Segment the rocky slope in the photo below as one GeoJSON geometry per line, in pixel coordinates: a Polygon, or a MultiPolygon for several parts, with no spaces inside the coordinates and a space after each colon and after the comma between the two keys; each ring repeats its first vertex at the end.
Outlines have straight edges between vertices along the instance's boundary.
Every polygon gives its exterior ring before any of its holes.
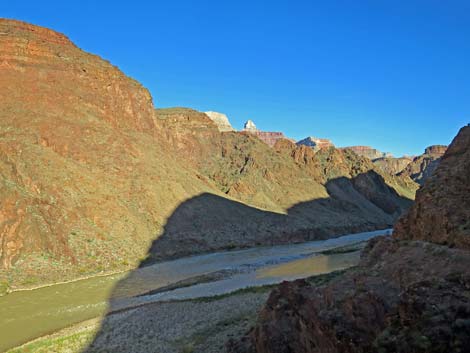
{"type": "Polygon", "coordinates": [[[467,352],[470,345],[470,275],[468,268],[470,261],[468,222],[469,196],[470,128],[464,127],[453,141],[436,172],[418,193],[416,203],[411,210],[399,223],[394,238],[378,238],[371,240],[363,254],[360,267],[326,285],[315,288],[303,280],[283,283],[272,292],[259,317],[257,324],[241,340],[230,340],[227,345],[229,352],[273,353],[338,352],[467,352]],[[431,227],[424,228],[428,221],[431,227]]]}
{"type": "Polygon", "coordinates": [[[436,145],[434,146],[430,146],[426,148],[424,154],[414,158],[412,162],[407,165],[399,174],[408,176],[416,182],[423,186],[426,179],[430,177],[439,164],[439,163],[448,146],[436,145]]]}
{"type": "Polygon", "coordinates": [[[96,56],[83,52],[62,35],[47,29],[16,21],[0,20],[0,265],[0,279],[15,284],[29,285],[56,278],[65,279],[103,270],[110,271],[130,266],[146,254],[149,244],[160,231],[165,220],[180,202],[203,191],[213,190],[205,182],[190,174],[171,154],[156,116],[149,92],[109,63],[96,56]]]}
{"type": "Polygon", "coordinates": [[[237,133],[218,134],[216,127],[210,127],[210,120],[203,114],[193,110],[179,108],[175,109],[158,109],[157,114],[175,155],[184,160],[196,170],[200,179],[216,185],[219,191],[233,199],[229,200],[205,193],[186,201],[177,208],[167,222],[163,234],[153,243],[147,262],[227,247],[241,247],[265,244],[278,244],[323,238],[352,230],[357,231],[388,227],[410,204],[410,199],[414,197],[415,184],[407,178],[389,176],[376,171],[370,161],[349,151],[341,151],[333,148],[316,154],[310,147],[298,146],[289,140],[279,139],[273,149],[251,134],[237,133]]]}
{"type": "Polygon", "coordinates": [[[59,279],[64,280],[106,271],[117,271],[137,265],[148,255],[152,260],[218,249],[313,239],[357,231],[387,227],[410,205],[415,186],[407,177],[393,177],[387,175],[353,153],[332,149],[316,155],[309,148],[278,140],[279,146],[271,148],[253,135],[233,132],[220,133],[216,124],[204,113],[182,108],[155,109],[148,91],[105,60],[80,50],[63,35],[47,29],[16,21],[1,19],[0,27],[0,285],[29,286],[59,279]]]}

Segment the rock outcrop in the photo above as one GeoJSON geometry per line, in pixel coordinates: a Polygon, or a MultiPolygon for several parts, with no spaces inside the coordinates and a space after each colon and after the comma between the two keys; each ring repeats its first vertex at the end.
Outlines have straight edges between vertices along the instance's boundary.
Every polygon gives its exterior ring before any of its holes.
{"type": "Polygon", "coordinates": [[[252,120],[247,120],[244,125],[244,131],[254,132],[258,131],[257,127],[256,126],[252,120]]]}
{"type": "Polygon", "coordinates": [[[470,276],[469,218],[470,182],[469,178],[470,146],[470,127],[461,130],[450,146],[436,172],[418,193],[416,204],[398,224],[394,237],[380,237],[369,241],[358,267],[320,287],[314,287],[305,280],[285,282],[273,291],[260,314],[256,326],[241,339],[228,341],[227,346],[229,352],[236,353],[391,352],[467,352],[470,345],[470,276]]]}
{"type": "Polygon", "coordinates": [[[403,171],[413,160],[413,158],[404,156],[405,157],[392,158],[394,157],[385,157],[374,159],[373,162],[376,166],[388,174],[395,175],[403,171]]]}
{"type": "Polygon", "coordinates": [[[392,157],[391,153],[386,152],[382,152],[378,150],[368,146],[350,146],[348,147],[344,147],[341,149],[348,149],[353,151],[358,155],[366,157],[372,160],[379,158],[392,157]]]}
{"type": "Polygon", "coordinates": [[[404,170],[400,172],[401,175],[408,176],[416,182],[423,185],[426,179],[431,176],[439,164],[441,158],[445,152],[448,147],[440,145],[436,145],[434,146],[430,146],[425,149],[425,154],[415,157],[412,162],[408,164],[404,170]]]}
{"type": "Polygon", "coordinates": [[[235,130],[231,125],[226,115],[221,113],[210,111],[205,112],[205,113],[217,126],[220,132],[235,131],[235,130]]]}
{"type": "Polygon", "coordinates": [[[443,145],[433,145],[426,148],[424,154],[429,155],[436,155],[440,157],[442,157],[445,153],[447,149],[447,146],[443,145]]]}
{"type": "MultiPolygon", "coordinates": [[[[400,239],[426,240],[431,242],[470,250],[470,127],[463,127],[459,133],[440,160],[439,166],[433,175],[429,177],[424,186],[418,191],[415,203],[407,214],[396,225],[394,235],[400,239]]],[[[437,150],[439,156],[445,150],[446,146],[440,146],[437,150]]],[[[431,148],[426,150],[430,152],[431,148]]]]}
{"type": "Polygon", "coordinates": [[[309,136],[310,137],[308,137],[297,142],[297,145],[304,145],[313,148],[315,152],[316,151],[321,150],[319,149],[334,147],[334,145],[331,141],[331,140],[309,136]]]}

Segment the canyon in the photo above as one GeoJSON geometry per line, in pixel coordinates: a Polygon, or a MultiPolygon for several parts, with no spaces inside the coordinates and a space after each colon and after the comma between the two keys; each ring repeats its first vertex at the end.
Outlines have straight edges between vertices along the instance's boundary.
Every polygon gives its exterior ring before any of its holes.
{"type": "Polygon", "coordinates": [[[470,231],[468,224],[470,206],[468,202],[470,190],[470,127],[463,127],[445,153],[436,171],[424,184],[417,194],[416,201],[407,214],[396,224],[393,237],[380,237],[370,240],[363,253],[358,267],[322,286],[315,287],[304,280],[283,283],[272,292],[260,313],[256,325],[241,339],[227,342],[228,351],[240,353],[335,352],[467,352],[470,341],[468,326],[470,315],[469,295],[470,279],[468,268],[470,261],[469,245],[470,231]]]}
{"type": "Polygon", "coordinates": [[[16,20],[0,19],[0,304],[1,350],[39,338],[11,351],[131,352],[135,351],[260,353],[367,352],[465,352],[470,345],[470,273],[470,127],[463,127],[449,146],[430,145],[421,156],[397,158],[366,145],[337,148],[331,140],[311,136],[296,142],[278,131],[260,131],[251,119],[238,132],[223,113],[180,107],[157,107],[147,89],[106,60],[82,50],[62,33],[16,20]]]}
{"type": "Polygon", "coordinates": [[[207,114],[186,108],[155,109],[149,91],[107,61],[81,50],[65,36],[51,30],[18,21],[2,19],[0,25],[0,93],[2,100],[0,110],[0,193],[2,200],[0,211],[0,282],[5,291],[133,268],[145,260],[149,262],[197,253],[258,245],[312,240],[359,231],[388,228],[412,202],[417,185],[406,176],[389,175],[376,168],[370,161],[351,152],[333,149],[318,153],[276,135],[268,145],[249,132],[220,131],[220,123],[227,127],[226,119],[218,115],[218,126],[207,114]]]}

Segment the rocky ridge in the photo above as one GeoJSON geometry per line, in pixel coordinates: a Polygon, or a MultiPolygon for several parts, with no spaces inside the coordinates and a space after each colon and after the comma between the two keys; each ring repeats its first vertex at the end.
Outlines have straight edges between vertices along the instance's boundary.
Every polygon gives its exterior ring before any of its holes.
{"type": "Polygon", "coordinates": [[[358,267],[324,286],[314,287],[305,281],[285,282],[272,292],[260,314],[256,325],[240,340],[230,340],[227,344],[228,351],[233,353],[344,352],[467,352],[470,344],[469,324],[470,320],[470,275],[468,269],[470,262],[468,221],[469,197],[470,127],[464,127],[459,133],[450,146],[436,172],[425,184],[418,193],[416,202],[408,214],[399,221],[393,238],[381,237],[369,241],[358,267]]]}

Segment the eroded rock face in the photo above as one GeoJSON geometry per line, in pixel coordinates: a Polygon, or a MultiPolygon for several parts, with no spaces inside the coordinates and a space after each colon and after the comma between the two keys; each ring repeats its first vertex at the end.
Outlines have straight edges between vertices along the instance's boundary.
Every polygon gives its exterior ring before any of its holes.
{"type": "Polygon", "coordinates": [[[434,155],[443,156],[445,153],[447,149],[447,146],[443,145],[434,145],[427,147],[425,150],[425,154],[432,155],[430,154],[434,155]]]}
{"type": "Polygon", "coordinates": [[[297,142],[298,145],[304,145],[312,148],[316,151],[321,150],[319,149],[334,147],[333,142],[332,144],[331,140],[314,137],[310,136],[297,142]]]}
{"type": "Polygon", "coordinates": [[[281,132],[275,132],[255,131],[250,131],[250,133],[256,136],[270,147],[273,147],[275,144],[279,139],[286,139],[285,135],[281,132]]]}
{"type": "Polygon", "coordinates": [[[348,149],[353,151],[357,154],[361,156],[363,156],[372,160],[379,158],[389,157],[393,157],[390,153],[386,152],[382,152],[378,150],[368,146],[348,146],[350,147],[345,147],[342,149],[348,149]]]}
{"type": "Polygon", "coordinates": [[[325,285],[315,288],[303,280],[284,283],[274,290],[260,314],[258,322],[242,339],[228,341],[227,346],[228,352],[237,353],[389,352],[466,352],[470,344],[470,271],[470,255],[468,223],[469,219],[470,181],[470,127],[464,127],[459,133],[450,146],[436,172],[418,193],[416,202],[407,215],[397,224],[394,238],[381,237],[370,240],[363,253],[360,265],[355,269],[325,285]]]}
{"type": "Polygon", "coordinates": [[[432,176],[428,178],[424,186],[418,191],[415,203],[407,214],[396,224],[395,233],[396,237],[402,239],[418,239],[461,248],[470,249],[470,127],[464,127],[460,131],[441,159],[439,166],[432,176]]]}
{"type": "Polygon", "coordinates": [[[414,158],[400,173],[402,175],[408,176],[416,182],[423,185],[427,178],[431,176],[438,166],[440,162],[441,158],[444,154],[448,146],[438,145],[433,145],[435,146],[430,146],[425,149],[425,153],[421,155],[414,158]]]}
{"type": "Polygon", "coordinates": [[[226,115],[221,113],[210,111],[204,113],[217,125],[217,126],[220,132],[232,131],[236,131],[235,130],[231,125],[226,115]]]}
{"type": "Polygon", "coordinates": [[[374,159],[373,163],[379,168],[388,174],[395,175],[401,172],[411,163],[413,159],[409,157],[402,157],[398,158],[388,157],[384,157],[375,159],[374,159]]]}

